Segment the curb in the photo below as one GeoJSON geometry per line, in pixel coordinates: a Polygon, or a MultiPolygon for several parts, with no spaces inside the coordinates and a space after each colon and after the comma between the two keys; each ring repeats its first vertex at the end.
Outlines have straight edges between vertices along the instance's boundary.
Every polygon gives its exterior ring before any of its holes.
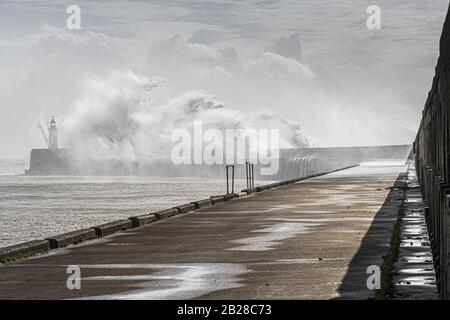
{"type": "Polygon", "coordinates": [[[95,226],[91,228],[95,230],[96,235],[99,237],[103,237],[117,232],[126,230],[132,228],[132,221],[130,220],[118,220],[116,221],[115,221],[96,226],[95,226]]]}
{"type": "Polygon", "coordinates": [[[60,248],[79,243],[88,240],[94,239],[97,237],[95,229],[90,228],[88,229],[82,229],[62,234],[51,237],[45,239],[50,243],[50,248],[53,249],[60,248]]]}
{"type": "Polygon", "coordinates": [[[45,240],[34,240],[6,247],[0,248],[0,262],[4,263],[17,260],[18,259],[46,252],[50,250],[50,245],[49,241],[45,240]]]}
{"type": "Polygon", "coordinates": [[[159,220],[166,219],[173,216],[178,214],[178,209],[174,208],[169,208],[171,209],[166,209],[155,212],[154,214],[157,218],[159,220]]]}
{"type": "Polygon", "coordinates": [[[196,209],[208,207],[213,205],[211,198],[207,198],[209,199],[205,199],[197,201],[191,202],[195,207],[196,209]]]}
{"type": "Polygon", "coordinates": [[[189,212],[195,210],[196,208],[195,204],[189,203],[191,204],[187,204],[175,207],[179,212],[181,214],[189,212]]]}
{"type": "Polygon", "coordinates": [[[133,216],[128,219],[131,220],[132,226],[130,227],[134,228],[148,224],[149,224],[158,220],[157,216],[155,214],[149,213],[151,214],[146,214],[137,216],[133,216]]]}
{"type": "Polygon", "coordinates": [[[218,203],[224,202],[225,200],[225,196],[211,196],[210,199],[213,205],[217,204],[218,203]]]}

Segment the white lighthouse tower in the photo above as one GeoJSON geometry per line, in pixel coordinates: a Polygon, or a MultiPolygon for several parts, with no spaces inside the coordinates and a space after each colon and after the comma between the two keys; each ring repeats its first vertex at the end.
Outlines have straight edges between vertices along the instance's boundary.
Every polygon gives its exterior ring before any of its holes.
{"type": "Polygon", "coordinates": [[[57,135],[58,130],[56,126],[56,122],[53,116],[52,119],[49,124],[48,128],[49,132],[49,142],[48,147],[50,150],[54,150],[58,149],[58,133],[57,135]]]}

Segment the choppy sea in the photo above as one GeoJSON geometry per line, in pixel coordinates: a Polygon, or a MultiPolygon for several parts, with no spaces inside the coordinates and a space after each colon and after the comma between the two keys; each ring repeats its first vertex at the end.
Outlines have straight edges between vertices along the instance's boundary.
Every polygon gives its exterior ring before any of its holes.
{"type": "MultiPolygon", "coordinates": [[[[45,237],[119,219],[125,218],[150,210],[162,209],[219,194],[224,194],[226,190],[225,180],[215,180],[191,178],[163,178],[132,176],[97,177],[91,176],[56,176],[44,177],[23,175],[24,170],[27,166],[27,160],[0,160],[0,247],[34,239],[41,239],[45,237]]],[[[236,180],[235,185],[237,191],[245,188],[245,180],[236,180]]]]}

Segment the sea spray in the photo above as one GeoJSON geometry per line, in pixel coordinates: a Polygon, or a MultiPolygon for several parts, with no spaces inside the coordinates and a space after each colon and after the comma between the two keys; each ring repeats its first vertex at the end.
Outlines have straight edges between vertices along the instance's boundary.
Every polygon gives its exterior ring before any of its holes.
{"type": "Polygon", "coordinates": [[[48,137],[47,130],[44,125],[42,116],[41,117],[37,119],[35,123],[36,126],[39,130],[44,140],[47,147],[49,146],[49,141],[48,137]]]}
{"type": "Polygon", "coordinates": [[[227,107],[225,103],[215,96],[203,90],[190,91],[161,104],[153,100],[153,91],[165,83],[163,79],[155,77],[140,76],[131,71],[115,71],[103,78],[95,77],[87,79],[82,85],[83,90],[79,98],[74,102],[71,112],[66,116],[64,125],[60,131],[66,146],[80,156],[73,159],[78,165],[89,166],[90,159],[115,159],[119,161],[140,165],[163,159],[169,161],[174,142],[171,138],[174,131],[178,129],[193,130],[194,122],[201,122],[205,129],[217,129],[224,133],[227,129],[251,137],[258,129],[279,130],[279,148],[305,147],[310,145],[310,140],[305,134],[301,126],[296,122],[288,120],[277,114],[264,112],[247,114],[232,108],[227,107]]]}

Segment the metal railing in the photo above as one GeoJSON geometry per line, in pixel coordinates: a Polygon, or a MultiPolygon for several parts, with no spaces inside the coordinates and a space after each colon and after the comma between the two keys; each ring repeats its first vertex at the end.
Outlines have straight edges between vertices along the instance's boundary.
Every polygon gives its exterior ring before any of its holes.
{"type": "Polygon", "coordinates": [[[440,53],[432,85],[422,114],[422,118],[414,144],[414,149],[417,174],[425,204],[425,213],[433,254],[433,258],[440,298],[445,299],[450,298],[448,283],[448,230],[449,199],[450,189],[450,160],[449,156],[450,146],[450,116],[449,112],[450,108],[450,58],[449,54],[450,44],[450,21],[448,12],[440,42],[440,53]]]}
{"type": "Polygon", "coordinates": [[[246,170],[246,177],[247,189],[253,189],[254,187],[254,164],[250,162],[245,162],[246,170]]]}
{"type": "Polygon", "coordinates": [[[232,194],[234,194],[234,184],[235,170],[235,166],[233,165],[226,165],[226,175],[227,191],[227,195],[232,194]],[[229,192],[230,190],[229,171],[229,169],[231,169],[231,193],[229,192]]]}

